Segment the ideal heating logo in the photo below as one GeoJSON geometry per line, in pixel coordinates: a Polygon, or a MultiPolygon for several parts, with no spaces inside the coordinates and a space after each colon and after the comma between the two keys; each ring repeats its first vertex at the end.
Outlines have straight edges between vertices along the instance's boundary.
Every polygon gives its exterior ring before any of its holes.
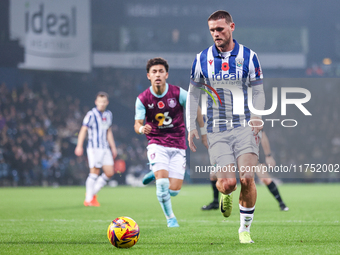
{"type": "Polygon", "coordinates": [[[25,20],[26,46],[26,53],[34,56],[52,58],[72,58],[79,55],[79,48],[77,45],[80,39],[77,33],[77,8],[71,4],[54,9],[52,4],[49,2],[40,3],[37,1],[35,2],[27,2],[25,6],[25,20]]]}
{"type": "Polygon", "coordinates": [[[27,10],[25,13],[25,29],[26,33],[33,32],[31,33],[39,34],[46,33],[51,36],[55,36],[59,35],[64,37],[71,36],[75,36],[77,32],[76,29],[76,8],[74,7],[71,8],[70,13],[62,13],[58,14],[51,11],[46,11],[45,4],[41,3],[38,10],[31,10],[28,2],[26,5],[27,10]]]}
{"type": "Polygon", "coordinates": [[[234,73],[232,73],[222,74],[221,70],[218,74],[213,74],[212,77],[212,81],[232,81],[241,80],[242,78],[240,74],[240,72],[234,73]]]}

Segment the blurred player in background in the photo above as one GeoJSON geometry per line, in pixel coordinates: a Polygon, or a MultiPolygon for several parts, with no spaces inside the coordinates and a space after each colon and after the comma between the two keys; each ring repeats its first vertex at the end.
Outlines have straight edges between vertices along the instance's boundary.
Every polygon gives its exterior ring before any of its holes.
{"type": "Polygon", "coordinates": [[[166,217],[168,227],[180,227],[172,209],[171,196],[176,196],[180,191],[184,179],[186,164],[186,155],[185,126],[183,113],[186,103],[187,91],[177,86],[171,85],[166,82],[169,68],[167,61],[161,58],[153,58],[148,61],[146,66],[147,74],[147,78],[151,81],[151,86],[139,95],[136,100],[136,107],[134,131],[138,134],[145,134],[148,140],[147,153],[151,172],[144,177],[143,183],[146,184],[156,178],[156,195],[166,217]]]}
{"type": "Polygon", "coordinates": [[[272,155],[269,140],[265,132],[263,130],[262,134],[261,143],[265,156],[265,164],[264,163],[260,163],[259,166],[259,171],[256,172],[257,176],[268,188],[270,192],[271,192],[278,202],[281,210],[284,211],[288,211],[289,209],[285,204],[283,201],[276,185],[273,181],[268,173],[269,172],[262,171],[262,166],[266,166],[264,165],[266,164],[269,167],[274,167],[276,164],[275,160],[272,155]]]}
{"type": "Polygon", "coordinates": [[[232,34],[235,28],[231,15],[225,11],[215,11],[208,19],[208,26],[215,44],[197,54],[193,63],[186,110],[188,135],[190,149],[195,153],[196,147],[193,142],[193,137],[199,138],[195,123],[197,115],[197,110],[201,89],[206,89],[212,96],[208,96],[207,109],[207,127],[209,146],[209,154],[212,162],[216,162],[224,171],[217,172],[217,181],[216,186],[221,193],[220,208],[224,217],[229,217],[232,210],[232,200],[237,182],[234,170],[236,162],[240,173],[241,190],[239,200],[240,218],[239,239],[240,243],[254,243],[249,234],[254,215],[257,194],[252,169],[257,166],[259,151],[260,132],[262,128],[262,122],[261,117],[250,113],[248,103],[245,99],[249,97],[247,88],[252,86],[252,101],[256,110],[264,110],[265,100],[262,81],[263,77],[259,60],[255,52],[233,40],[232,34]],[[234,114],[233,107],[233,102],[239,99],[230,91],[243,93],[242,103],[244,107],[244,114],[234,114]],[[218,97],[218,104],[213,104],[214,97],[218,97]],[[241,124],[250,122],[251,126],[241,124]]]}
{"type": "Polygon", "coordinates": [[[83,156],[83,145],[88,131],[88,135],[87,154],[90,171],[89,175],[86,181],[86,192],[84,204],[86,206],[100,206],[97,200],[96,195],[100,189],[106,185],[106,184],[114,174],[114,159],[117,155],[117,151],[113,135],[111,128],[112,124],[112,112],[105,109],[109,103],[109,95],[105,92],[99,92],[96,97],[95,103],[96,107],[95,107],[87,113],[83,121],[83,124],[79,132],[77,145],[75,149],[75,155],[79,156],[83,156]],[[103,173],[99,176],[101,167],[103,169],[103,173]]]}

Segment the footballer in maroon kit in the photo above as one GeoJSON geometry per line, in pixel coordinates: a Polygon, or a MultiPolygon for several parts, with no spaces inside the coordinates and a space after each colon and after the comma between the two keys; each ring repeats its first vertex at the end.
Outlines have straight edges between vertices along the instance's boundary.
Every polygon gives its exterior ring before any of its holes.
{"type": "Polygon", "coordinates": [[[171,196],[175,196],[180,192],[184,177],[186,165],[185,151],[186,145],[184,115],[184,106],[186,105],[187,91],[177,86],[166,83],[168,76],[168,65],[167,61],[161,58],[155,58],[149,60],[147,64],[147,76],[151,83],[151,86],[139,95],[136,100],[136,104],[135,123],[134,128],[136,133],[141,134],[145,134],[148,140],[147,153],[151,171],[144,178],[142,183],[147,184],[156,178],[156,194],[167,220],[168,227],[180,227],[172,210],[171,196]]]}

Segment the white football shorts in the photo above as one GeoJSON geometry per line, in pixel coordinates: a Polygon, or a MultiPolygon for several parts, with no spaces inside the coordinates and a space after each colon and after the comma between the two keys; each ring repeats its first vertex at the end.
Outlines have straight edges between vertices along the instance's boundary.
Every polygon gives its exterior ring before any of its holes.
{"type": "Polygon", "coordinates": [[[245,127],[241,126],[231,130],[227,130],[222,132],[214,133],[208,133],[209,150],[210,160],[212,165],[216,164],[220,166],[225,166],[231,164],[236,165],[236,161],[238,157],[244,154],[249,153],[253,153],[259,156],[259,147],[260,139],[262,134],[261,132],[257,135],[255,135],[249,126],[245,127]]]}
{"type": "Polygon", "coordinates": [[[114,165],[113,157],[110,148],[104,148],[106,149],[100,148],[87,148],[87,152],[88,162],[90,168],[100,168],[107,165],[110,166],[114,165]]]}
{"type": "Polygon", "coordinates": [[[184,178],[186,166],[186,153],[184,149],[180,149],[171,147],[166,147],[161,145],[155,144],[151,144],[147,146],[147,154],[149,161],[150,169],[154,172],[161,170],[167,170],[169,173],[169,178],[174,178],[183,180],[184,178]]]}

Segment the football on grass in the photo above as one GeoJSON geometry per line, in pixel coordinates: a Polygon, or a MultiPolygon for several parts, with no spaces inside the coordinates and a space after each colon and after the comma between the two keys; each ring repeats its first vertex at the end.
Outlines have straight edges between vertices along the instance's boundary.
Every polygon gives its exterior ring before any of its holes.
{"type": "Polygon", "coordinates": [[[107,236],[111,244],[118,248],[129,248],[135,245],[136,244],[138,240],[140,235],[139,231],[139,227],[136,222],[132,219],[128,217],[122,216],[124,217],[119,217],[112,221],[108,228],[107,232],[107,236]]]}

